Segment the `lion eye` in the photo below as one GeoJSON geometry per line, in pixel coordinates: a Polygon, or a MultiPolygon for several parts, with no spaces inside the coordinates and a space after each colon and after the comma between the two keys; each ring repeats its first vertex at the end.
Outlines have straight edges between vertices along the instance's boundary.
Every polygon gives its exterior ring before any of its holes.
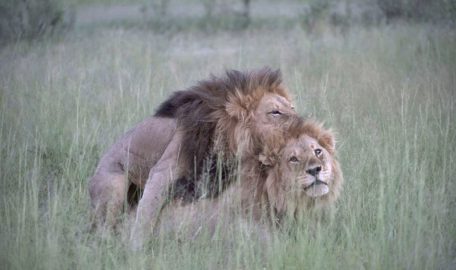
{"type": "Polygon", "coordinates": [[[298,158],[294,156],[292,156],[289,160],[290,162],[295,163],[299,162],[298,158]]]}
{"type": "Polygon", "coordinates": [[[322,152],[322,150],[320,149],[315,149],[314,151],[316,156],[320,156],[322,152]]]}
{"type": "Polygon", "coordinates": [[[282,113],[281,112],[277,110],[274,110],[268,113],[271,114],[275,116],[281,115],[282,113]]]}

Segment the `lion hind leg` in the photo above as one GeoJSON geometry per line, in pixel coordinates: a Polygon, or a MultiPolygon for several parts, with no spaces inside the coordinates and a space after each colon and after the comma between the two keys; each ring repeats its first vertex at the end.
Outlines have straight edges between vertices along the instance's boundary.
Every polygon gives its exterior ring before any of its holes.
{"type": "Polygon", "coordinates": [[[126,174],[114,173],[97,173],[90,179],[89,191],[93,210],[92,221],[92,225],[95,227],[99,225],[105,225],[109,227],[115,227],[121,217],[123,208],[126,203],[128,188],[128,182],[126,174]]]}

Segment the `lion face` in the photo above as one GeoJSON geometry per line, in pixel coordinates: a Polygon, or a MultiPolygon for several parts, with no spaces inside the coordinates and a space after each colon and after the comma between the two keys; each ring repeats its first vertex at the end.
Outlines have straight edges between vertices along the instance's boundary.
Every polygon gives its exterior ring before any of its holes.
{"type": "Polygon", "coordinates": [[[253,124],[254,130],[254,134],[261,138],[267,138],[267,137],[280,135],[283,127],[292,116],[296,116],[296,113],[294,107],[290,101],[284,97],[280,95],[272,93],[266,93],[260,100],[257,107],[253,113],[254,119],[253,124]]]}
{"type": "Polygon", "coordinates": [[[279,168],[282,179],[286,179],[290,189],[314,198],[320,197],[329,193],[334,177],[332,166],[333,164],[333,159],[329,152],[315,139],[303,133],[298,139],[291,140],[284,149],[280,158],[280,163],[279,168]]]}
{"type": "Polygon", "coordinates": [[[266,93],[261,99],[254,113],[254,116],[257,127],[262,126],[277,125],[284,122],[291,116],[296,114],[294,107],[291,102],[284,97],[280,95],[271,93],[266,93]]]}
{"type": "Polygon", "coordinates": [[[231,152],[237,153],[241,156],[251,155],[254,151],[253,149],[262,146],[267,142],[283,136],[283,131],[292,121],[297,115],[293,105],[287,95],[280,94],[286,92],[285,88],[277,87],[282,90],[270,91],[257,91],[254,95],[247,97],[231,96],[231,100],[226,107],[229,116],[233,119],[231,129],[227,124],[218,126],[220,129],[219,134],[227,134],[232,132],[232,137],[229,144],[231,152]]]}
{"type": "MultiPolygon", "coordinates": [[[[284,130],[284,137],[278,141],[273,148],[267,142],[257,160],[263,165],[262,173],[266,175],[265,189],[261,188],[264,192],[262,196],[266,196],[271,208],[276,212],[292,216],[296,213],[306,209],[326,205],[335,201],[338,197],[342,188],[343,178],[339,164],[335,157],[335,139],[331,131],[323,128],[321,124],[310,120],[305,120],[298,117],[291,120],[290,124],[284,130]]],[[[258,177],[253,172],[248,179],[254,179],[258,177]]],[[[262,183],[254,180],[251,183],[262,183]]]]}

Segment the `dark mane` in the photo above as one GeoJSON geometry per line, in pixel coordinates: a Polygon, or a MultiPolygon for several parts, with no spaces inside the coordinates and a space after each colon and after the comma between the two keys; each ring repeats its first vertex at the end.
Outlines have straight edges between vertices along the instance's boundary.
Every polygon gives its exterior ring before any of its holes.
{"type": "MultiPolygon", "coordinates": [[[[230,101],[230,97],[238,95],[247,96],[253,96],[260,91],[262,96],[265,91],[274,92],[282,82],[280,70],[273,70],[269,68],[264,68],[253,72],[242,72],[234,70],[230,70],[222,77],[211,76],[208,80],[201,81],[187,90],[175,92],[170,98],[162,103],[156,112],[154,116],[176,118],[179,128],[183,133],[181,154],[185,160],[191,161],[192,166],[187,178],[178,180],[177,189],[181,190],[183,185],[192,187],[188,189],[195,190],[195,182],[201,181],[203,171],[209,174],[209,190],[213,185],[216,190],[210,190],[211,195],[216,195],[221,186],[223,188],[228,180],[228,174],[230,163],[230,154],[221,156],[220,153],[213,150],[217,127],[221,122],[226,125],[236,125],[239,120],[227,114],[226,107],[230,101]],[[223,160],[222,175],[222,181],[221,185],[214,180],[217,173],[217,159],[223,160]]],[[[221,138],[223,142],[228,142],[228,138],[221,138]]],[[[287,92],[279,93],[287,97],[287,92]]],[[[246,110],[252,109],[244,105],[246,110]]],[[[231,134],[224,134],[221,136],[228,136],[231,134]]]]}
{"type": "Polygon", "coordinates": [[[204,101],[209,102],[204,105],[216,105],[217,107],[210,110],[218,109],[227,102],[226,98],[228,94],[240,90],[242,94],[246,95],[250,94],[259,87],[269,88],[282,84],[282,79],[280,70],[273,70],[266,67],[253,72],[242,72],[235,70],[228,70],[224,77],[217,77],[213,75],[207,80],[200,81],[194,86],[186,90],[174,92],[172,96],[160,104],[154,116],[161,117],[178,117],[178,112],[186,111],[181,107],[188,105],[204,101]]]}
{"type": "Polygon", "coordinates": [[[158,117],[162,117],[175,118],[177,113],[178,112],[180,107],[186,104],[192,103],[198,99],[197,95],[191,91],[177,91],[173,93],[171,97],[162,103],[161,103],[154,116],[158,117]]]}

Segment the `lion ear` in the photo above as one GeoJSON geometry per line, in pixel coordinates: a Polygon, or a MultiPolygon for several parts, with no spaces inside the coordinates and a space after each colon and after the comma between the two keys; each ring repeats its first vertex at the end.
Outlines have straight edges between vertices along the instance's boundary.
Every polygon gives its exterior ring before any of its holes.
{"type": "Polygon", "coordinates": [[[329,132],[324,132],[319,138],[319,142],[329,153],[333,154],[335,153],[335,149],[336,143],[335,138],[332,132],[328,131],[329,132]]]}
{"type": "Polygon", "coordinates": [[[237,103],[233,102],[231,102],[226,105],[226,111],[229,116],[236,119],[240,121],[242,121],[246,118],[247,114],[247,110],[237,103]]]}
{"type": "Polygon", "coordinates": [[[241,91],[237,90],[236,91],[228,96],[228,101],[225,108],[226,111],[229,116],[234,118],[240,121],[244,121],[248,118],[250,113],[253,109],[255,104],[254,100],[251,96],[245,95],[244,95],[241,91]]]}

